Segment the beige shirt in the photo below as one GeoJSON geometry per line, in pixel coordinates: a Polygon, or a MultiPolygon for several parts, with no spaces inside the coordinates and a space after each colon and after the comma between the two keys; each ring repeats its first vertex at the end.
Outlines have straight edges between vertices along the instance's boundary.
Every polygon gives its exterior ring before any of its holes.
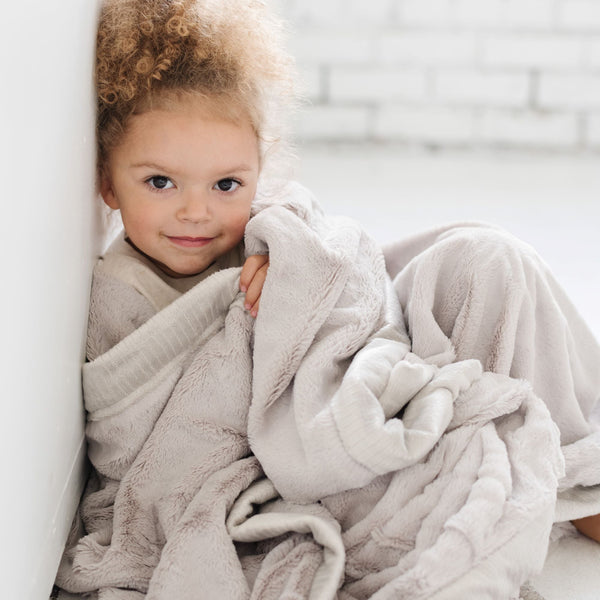
{"type": "Polygon", "coordinates": [[[102,258],[98,268],[103,272],[116,278],[133,287],[141,294],[159,311],[188,291],[198,283],[213,274],[223,269],[242,266],[245,259],[244,254],[244,247],[242,242],[231,250],[220,257],[206,269],[200,273],[192,276],[177,278],[171,277],[165,273],[155,264],[131,245],[126,239],[123,231],[110,246],[102,258]]]}

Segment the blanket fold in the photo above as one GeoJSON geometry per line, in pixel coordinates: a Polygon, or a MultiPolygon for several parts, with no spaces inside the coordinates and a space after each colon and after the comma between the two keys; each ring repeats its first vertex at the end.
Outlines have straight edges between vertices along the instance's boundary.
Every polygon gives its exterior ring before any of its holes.
{"type": "MultiPolygon", "coordinates": [[[[73,532],[59,570],[57,584],[74,593],[93,592],[99,600],[145,597],[154,600],[209,598],[286,599],[511,598],[544,561],[565,461],[557,422],[581,424],[580,430],[566,428],[572,445],[566,459],[573,466],[565,490],[600,482],[589,462],[597,461],[587,416],[593,404],[578,366],[571,377],[573,393],[560,411],[555,397],[548,401],[520,375],[503,371],[509,351],[520,358],[529,352],[516,330],[489,311],[475,282],[461,295],[465,281],[455,281],[465,227],[449,228],[388,251],[385,259],[377,245],[351,220],[326,217],[306,190],[291,184],[282,203],[258,201],[246,234],[247,252],[269,251],[270,265],[256,322],[245,312],[238,288],[239,268],[214,274],[142,324],[83,368],[90,459],[95,469],[79,509],[79,529],[73,532]],[[472,335],[468,310],[497,344],[488,349],[495,358],[465,353],[472,335]]],[[[95,294],[115,292],[107,277],[98,276],[95,294]]],[[[503,234],[481,226],[490,248],[503,234]]],[[[533,259],[523,278],[529,281],[540,269],[533,259]]],[[[522,328],[531,316],[521,308],[516,319],[522,328]]],[[[496,281],[484,297],[493,298],[500,286],[496,281]]]]}

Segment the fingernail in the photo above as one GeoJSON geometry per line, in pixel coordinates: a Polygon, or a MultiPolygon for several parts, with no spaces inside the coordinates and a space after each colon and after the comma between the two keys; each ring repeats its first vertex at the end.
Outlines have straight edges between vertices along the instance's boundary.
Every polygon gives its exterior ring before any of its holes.
{"type": "Polygon", "coordinates": [[[241,291],[245,293],[247,291],[247,287],[245,285],[241,285],[240,288],[241,291]]]}
{"type": "Polygon", "coordinates": [[[250,303],[245,303],[244,306],[246,310],[250,310],[252,306],[250,303]]]}

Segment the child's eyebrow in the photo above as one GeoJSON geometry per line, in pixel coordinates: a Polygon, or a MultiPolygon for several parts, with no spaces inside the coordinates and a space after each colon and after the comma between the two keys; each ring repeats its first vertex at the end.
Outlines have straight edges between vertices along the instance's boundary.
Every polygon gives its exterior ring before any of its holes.
{"type": "Polygon", "coordinates": [[[154,169],[158,171],[163,171],[172,170],[167,168],[156,163],[148,161],[142,161],[144,162],[135,163],[130,166],[133,168],[141,168],[143,167],[150,168],[154,169]]]}
{"type": "MultiPolygon", "coordinates": [[[[218,172],[215,176],[218,177],[222,177],[234,173],[242,173],[251,172],[255,170],[251,165],[243,163],[238,165],[234,165],[230,167],[220,168],[218,172]]],[[[167,172],[176,174],[178,173],[178,169],[169,168],[151,161],[145,161],[137,163],[131,165],[132,168],[149,168],[161,172],[167,172]]]]}

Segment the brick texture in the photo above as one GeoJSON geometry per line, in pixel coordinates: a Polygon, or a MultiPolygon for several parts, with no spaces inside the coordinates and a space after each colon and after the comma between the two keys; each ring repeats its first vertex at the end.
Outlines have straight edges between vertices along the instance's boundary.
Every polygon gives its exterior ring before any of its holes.
{"type": "Polygon", "coordinates": [[[600,150],[600,113],[589,115],[588,120],[588,125],[586,129],[587,142],[590,147],[596,148],[600,150]]]}
{"type": "Polygon", "coordinates": [[[381,141],[442,147],[502,147],[585,152],[600,152],[600,0],[368,0],[269,0],[291,24],[290,50],[297,60],[304,93],[310,104],[297,119],[297,133],[301,140],[381,141]]]}

